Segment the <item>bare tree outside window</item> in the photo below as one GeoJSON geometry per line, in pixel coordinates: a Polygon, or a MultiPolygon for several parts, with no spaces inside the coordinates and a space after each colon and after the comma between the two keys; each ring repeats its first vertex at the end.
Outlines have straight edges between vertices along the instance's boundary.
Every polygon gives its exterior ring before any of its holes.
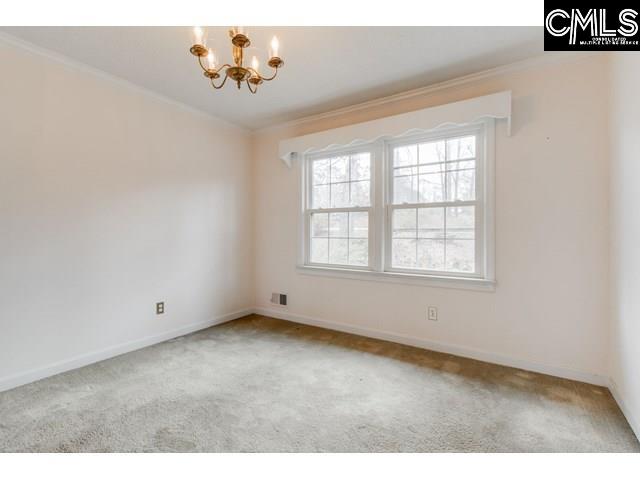
{"type": "Polygon", "coordinates": [[[476,165],[476,135],[468,135],[463,137],[447,138],[430,142],[397,146],[393,148],[392,249],[392,268],[474,273],[475,269],[475,206],[460,203],[475,201],[476,165]]]}

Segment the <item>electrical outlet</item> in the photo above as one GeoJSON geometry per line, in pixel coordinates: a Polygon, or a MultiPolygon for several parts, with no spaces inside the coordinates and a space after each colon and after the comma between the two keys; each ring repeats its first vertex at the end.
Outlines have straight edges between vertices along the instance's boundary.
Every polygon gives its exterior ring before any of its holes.
{"type": "Polygon", "coordinates": [[[437,307],[433,306],[429,306],[427,310],[427,316],[428,320],[433,321],[438,321],[438,314],[437,307]]]}
{"type": "Polygon", "coordinates": [[[164,314],[164,302],[159,302],[157,303],[156,304],[156,314],[164,314]]]}

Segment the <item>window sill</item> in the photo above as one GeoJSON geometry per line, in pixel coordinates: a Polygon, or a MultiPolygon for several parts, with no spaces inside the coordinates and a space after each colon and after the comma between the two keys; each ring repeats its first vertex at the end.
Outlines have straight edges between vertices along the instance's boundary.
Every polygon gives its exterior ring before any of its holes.
{"type": "Polygon", "coordinates": [[[382,272],[341,268],[331,268],[303,265],[299,265],[295,268],[299,274],[358,280],[405,284],[408,285],[483,291],[487,291],[491,292],[495,291],[496,282],[492,280],[461,277],[456,277],[425,275],[390,272],[382,272]]]}

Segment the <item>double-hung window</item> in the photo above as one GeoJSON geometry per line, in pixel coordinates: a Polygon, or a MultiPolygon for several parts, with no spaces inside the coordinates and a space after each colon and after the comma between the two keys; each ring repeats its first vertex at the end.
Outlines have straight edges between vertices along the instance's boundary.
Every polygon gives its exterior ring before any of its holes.
{"type": "Polygon", "coordinates": [[[302,269],[398,281],[422,281],[453,285],[459,282],[486,286],[493,284],[493,227],[492,222],[493,120],[470,125],[436,130],[425,134],[378,140],[370,144],[306,155],[303,161],[303,176],[302,269]]]}
{"type": "Polygon", "coordinates": [[[307,263],[317,265],[346,267],[360,269],[370,268],[371,253],[370,230],[372,215],[372,188],[373,154],[371,150],[365,148],[352,151],[342,151],[335,154],[308,158],[308,192],[306,216],[306,228],[308,239],[308,254],[307,263]]]}

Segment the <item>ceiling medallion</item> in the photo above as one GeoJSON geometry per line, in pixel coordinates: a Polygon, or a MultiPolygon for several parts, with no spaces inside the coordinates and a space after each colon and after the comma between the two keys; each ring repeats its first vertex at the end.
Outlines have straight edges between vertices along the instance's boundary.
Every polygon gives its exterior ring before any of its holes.
{"type": "Polygon", "coordinates": [[[237,88],[241,89],[241,84],[245,82],[251,93],[256,93],[259,85],[266,81],[272,81],[276,76],[278,71],[284,64],[283,60],[278,56],[279,46],[278,38],[274,36],[271,42],[270,57],[267,64],[275,70],[271,77],[264,77],[259,71],[259,62],[256,56],[252,57],[251,67],[243,66],[243,50],[250,46],[251,42],[244,32],[243,27],[234,27],[228,32],[231,39],[234,65],[226,64],[217,67],[217,62],[215,54],[212,49],[205,46],[205,31],[200,27],[193,28],[194,43],[190,49],[191,53],[198,58],[198,63],[204,72],[204,76],[208,78],[215,89],[221,89],[229,78],[237,84],[237,88]],[[222,82],[217,85],[215,81],[223,76],[222,82]],[[203,63],[203,58],[206,58],[206,67],[203,63]]]}

